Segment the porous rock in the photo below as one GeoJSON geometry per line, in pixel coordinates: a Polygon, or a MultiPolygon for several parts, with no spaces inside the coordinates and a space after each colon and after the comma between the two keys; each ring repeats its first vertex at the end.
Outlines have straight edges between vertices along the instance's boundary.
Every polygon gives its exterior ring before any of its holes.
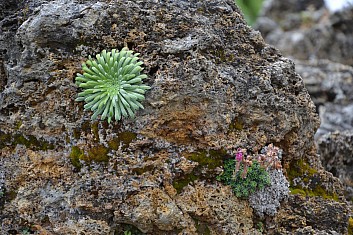
{"type": "MultiPolygon", "coordinates": [[[[1,234],[19,233],[24,230],[41,231],[56,234],[111,234],[122,232],[121,228],[127,225],[132,226],[134,230],[148,234],[192,234],[203,233],[220,234],[255,233],[253,214],[248,201],[235,198],[228,187],[219,184],[214,178],[221,172],[222,161],[239,147],[246,148],[255,153],[265,145],[272,143],[284,150],[283,161],[286,171],[292,161],[304,158],[311,162],[319,160],[314,153],[313,136],[319,124],[315,109],[301,78],[294,70],[294,63],[284,57],[274,48],[265,44],[259,33],[249,28],[232,0],[193,1],[91,1],[55,0],[51,1],[26,1],[18,6],[9,4],[1,14],[1,30],[7,33],[0,35],[1,67],[0,102],[0,171],[5,176],[1,186],[5,192],[0,201],[1,234]],[[83,112],[83,104],[74,101],[78,91],[74,78],[84,60],[104,49],[122,48],[126,46],[140,53],[148,78],[144,80],[152,89],[147,92],[143,110],[139,111],[135,119],[108,124],[104,121],[90,121],[91,112],[83,112]],[[28,9],[24,18],[22,9],[28,9]]],[[[329,229],[341,232],[347,216],[344,211],[339,220],[329,229]]],[[[317,199],[314,204],[321,209],[327,205],[326,201],[317,199]]],[[[333,204],[333,208],[344,209],[344,205],[333,204]]],[[[323,230],[328,228],[318,223],[317,228],[323,230]]],[[[279,230],[288,230],[279,223],[279,230]]],[[[286,209],[291,210],[291,203],[286,209]]]]}
{"type": "Polygon", "coordinates": [[[348,130],[339,132],[338,131],[326,134],[321,137],[318,141],[318,148],[321,159],[326,170],[330,171],[333,175],[337,177],[345,184],[346,188],[346,197],[349,201],[353,199],[353,131],[348,130]]]}
{"type": "Polygon", "coordinates": [[[252,208],[255,210],[256,214],[262,218],[264,218],[265,214],[272,216],[276,214],[281,202],[287,199],[289,192],[289,183],[281,170],[271,170],[269,173],[271,184],[270,186],[259,190],[253,194],[249,198],[249,202],[252,208]]]}
{"type": "Polygon", "coordinates": [[[325,8],[324,1],[292,1],[286,2],[274,0],[269,1],[257,23],[256,27],[263,33],[266,41],[281,50],[284,54],[300,60],[319,59],[328,59],[335,62],[353,66],[353,52],[352,16],[353,12],[351,7],[332,14],[325,8]]]}
{"type": "Polygon", "coordinates": [[[319,129],[315,135],[315,139],[317,140],[325,134],[337,131],[353,130],[353,105],[353,67],[337,63],[327,60],[320,60],[304,61],[296,60],[296,71],[300,73],[309,92],[316,106],[320,116],[321,122],[319,129]]]}

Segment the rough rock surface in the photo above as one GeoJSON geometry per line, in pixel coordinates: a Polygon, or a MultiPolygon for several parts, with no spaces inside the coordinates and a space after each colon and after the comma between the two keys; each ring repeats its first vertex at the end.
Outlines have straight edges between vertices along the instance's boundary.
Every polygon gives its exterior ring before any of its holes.
{"type": "Polygon", "coordinates": [[[281,202],[287,199],[289,191],[289,183],[283,174],[283,172],[278,170],[272,170],[269,174],[271,181],[271,185],[263,189],[259,190],[253,194],[249,198],[249,202],[251,206],[254,210],[256,214],[263,218],[265,214],[270,216],[274,216],[277,212],[277,208],[279,208],[281,202]]]}
{"type": "MultiPolygon", "coordinates": [[[[259,33],[247,26],[232,0],[192,1],[128,1],[78,1],[72,0],[30,1],[3,3],[0,21],[1,30],[0,39],[0,175],[1,190],[0,205],[1,234],[15,234],[28,230],[44,234],[120,234],[128,227],[143,234],[256,234],[255,216],[248,201],[235,198],[228,187],[221,184],[214,179],[221,172],[222,161],[239,147],[246,148],[254,153],[270,142],[283,149],[283,168],[291,176],[290,183],[307,180],[305,173],[294,173],[290,168],[307,164],[318,170],[319,161],[315,153],[313,136],[320,123],[315,109],[301,78],[294,70],[294,63],[284,57],[274,48],[264,43],[259,33]],[[74,102],[78,89],[74,83],[75,74],[81,70],[80,65],[87,57],[104,49],[125,47],[140,53],[148,78],[145,82],[153,88],[146,94],[145,109],[138,112],[136,119],[109,124],[103,121],[90,121],[91,113],[83,111],[83,104],[74,102]]],[[[338,186],[334,191],[341,199],[337,202],[320,194],[310,195],[310,206],[318,209],[314,214],[306,214],[297,209],[296,195],[289,195],[289,203],[272,218],[267,217],[263,229],[273,232],[291,232],[311,225],[316,231],[328,230],[324,221],[313,221],[316,215],[326,219],[340,211],[329,229],[338,233],[347,232],[348,216],[340,186],[330,174],[310,174],[316,184],[305,185],[312,191],[311,185],[323,187],[332,195],[332,187],[338,186]],[[286,213],[310,222],[289,226],[282,219],[286,213]],[[278,221],[277,226],[271,226],[271,221],[278,221]]]]}
{"type": "Polygon", "coordinates": [[[352,47],[353,38],[352,29],[353,7],[331,14],[324,6],[323,1],[292,1],[286,2],[277,0],[269,1],[257,26],[267,41],[279,48],[285,55],[295,59],[296,70],[303,78],[305,85],[315,104],[321,120],[320,127],[315,135],[315,139],[318,146],[318,152],[325,168],[345,183],[347,200],[351,200],[351,184],[352,180],[350,160],[353,156],[348,147],[352,144],[349,136],[353,135],[353,76],[352,47]]]}
{"type": "Polygon", "coordinates": [[[323,164],[327,170],[331,172],[343,182],[346,186],[346,196],[348,200],[353,200],[353,131],[347,131],[337,132],[339,131],[327,134],[321,137],[318,142],[319,151],[323,164]]]}
{"type": "Polygon", "coordinates": [[[307,89],[315,104],[320,115],[321,123],[320,127],[314,137],[318,139],[323,135],[332,132],[349,130],[353,132],[353,67],[326,60],[303,61],[297,60],[296,63],[296,71],[301,74],[307,89]]]}
{"type": "Polygon", "coordinates": [[[289,55],[293,58],[302,60],[315,59],[328,59],[338,63],[353,65],[353,32],[352,27],[353,23],[352,14],[353,8],[349,8],[342,12],[331,14],[324,6],[322,1],[286,1],[270,0],[265,8],[263,12],[263,16],[258,21],[256,26],[263,34],[266,41],[281,50],[285,55],[289,55]]]}

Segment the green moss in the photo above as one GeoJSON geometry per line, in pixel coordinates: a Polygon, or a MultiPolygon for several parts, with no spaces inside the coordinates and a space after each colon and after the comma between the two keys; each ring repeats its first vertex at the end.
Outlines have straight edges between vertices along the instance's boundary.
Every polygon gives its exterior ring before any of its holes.
{"type": "Polygon", "coordinates": [[[235,58],[233,54],[229,54],[224,51],[224,49],[216,49],[214,50],[210,50],[210,53],[215,56],[216,63],[233,62],[235,58]]]}
{"type": "Polygon", "coordinates": [[[287,173],[290,184],[290,190],[292,194],[299,194],[305,196],[312,197],[319,196],[325,199],[329,199],[339,201],[338,195],[334,193],[330,193],[321,186],[320,183],[319,178],[316,177],[318,171],[310,166],[309,164],[302,159],[291,163],[289,169],[287,169],[287,173]],[[293,185],[293,179],[300,178],[302,182],[309,185],[308,188],[304,188],[298,185],[293,185]],[[314,185],[310,185],[313,180],[317,183],[314,185]]]}
{"type": "Polygon", "coordinates": [[[295,195],[298,194],[303,195],[301,196],[306,196],[307,194],[303,189],[299,188],[291,188],[290,186],[290,193],[295,195]]]}
{"type": "Polygon", "coordinates": [[[80,161],[80,159],[82,159],[84,155],[84,151],[77,147],[78,146],[73,146],[69,157],[70,157],[70,160],[72,164],[75,168],[80,169],[82,167],[80,161]]]}
{"type": "Polygon", "coordinates": [[[348,235],[353,235],[353,219],[351,216],[348,221],[348,235]]]}
{"type": "Polygon", "coordinates": [[[15,125],[15,130],[19,130],[22,125],[22,121],[21,120],[15,123],[16,127],[15,125]]]}
{"type": "Polygon", "coordinates": [[[186,154],[186,158],[192,161],[198,162],[201,167],[206,167],[209,169],[214,169],[223,165],[223,159],[226,154],[226,151],[220,150],[221,151],[214,150],[205,151],[207,150],[201,150],[203,151],[193,152],[195,153],[186,154]]]}
{"type": "Polygon", "coordinates": [[[184,177],[178,178],[179,179],[173,181],[173,186],[177,191],[177,193],[181,193],[181,192],[185,186],[186,186],[191,182],[195,181],[196,180],[200,178],[192,173],[189,174],[182,176],[184,177]]]}
{"type": "Polygon", "coordinates": [[[325,199],[331,199],[329,200],[339,201],[339,198],[337,194],[329,194],[322,186],[318,185],[313,189],[303,188],[299,186],[294,187],[290,187],[290,190],[291,194],[299,194],[303,196],[313,197],[318,196],[319,196],[325,199]]]}
{"type": "Polygon", "coordinates": [[[88,157],[82,160],[84,160],[90,162],[94,161],[97,162],[108,162],[109,160],[108,155],[109,149],[107,148],[103,145],[97,145],[93,147],[88,151],[88,157]]]}
{"type": "Polygon", "coordinates": [[[132,172],[138,175],[141,175],[146,172],[151,171],[155,168],[154,167],[153,165],[148,165],[144,167],[136,167],[132,169],[132,172]]]}
{"type": "Polygon", "coordinates": [[[235,118],[231,124],[229,126],[229,130],[232,131],[236,130],[239,131],[243,130],[244,126],[244,125],[243,121],[239,118],[235,118]]]}
{"type": "Polygon", "coordinates": [[[13,135],[5,133],[0,131],[0,149],[6,147],[4,146],[15,147],[19,144],[23,145],[30,149],[35,150],[43,150],[54,149],[54,145],[44,140],[37,139],[36,137],[32,135],[28,135],[26,136],[18,133],[13,135]]]}
{"type": "Polygon", "coordinates": [[[210,235],[211,233],[211,232],[209,228],[206,223],[203,222],[193,217],[192,218],[194,221],[196,229],[196,233],[200,235],[210,235]]]}
{"type": "Polygon", "coordinates": [[[91,126],[91,131],[94,136],[94,138],[95,140],[99,140],[99,128],[98,126],[99,122],[94,122],[91,126]]]}
{"type": "Polygon", "coordinates": [[[306,162],[302,159],[301,159],[297,161],[293,161],[290,165],[289,169],[287,169],[287,175],[289,180],[291,181],[296,178],[299,177],[306,181],[308,180],[308,177],[312,177],[313,175],[317,173],[317,170],[313,168],[310,167],[309,163],[306,162]]]}
{"type": "Polygon", "coordinates": [[[96,162],[108,162],[109,160],[108,155],[109,149],[107,148],[103,145],[96,145],[88,150],[86,155],[79,147],[75,146],[72,147],[71,152],[69,156],[72,164],[76,169],[79,169],[83,166],[80,162],[81,159],[89,164],[93,161],[96,162]]]}
{"type": "Polygon", "coordinates": [[[7,141],[11,139],[11,135],[9,134],[7,134],[3,132],[2,133],[0,129],[0,149],[4,148],[4,147],[8,145],[5,143],[9,142],[7,141]]]}
{"type": "Polygon", "coordinates": [[[125,149],[127,148],[132,141],[136,139],[137,135],[136,133],[130,132],[122,132],[118,134],[117,137],[112,139],[113,140],[108,141],[108,144],[109,148],[114,150],[118,150],[119,147],[122,142],[122,148],[125,149]]]}
{"type": "Polygon", "coordinates": [[[225,150],[200,150],[196,152],[184,153],[184,156],[189,160],[200,163],[195,167],[191,173],[186,175],[183,175],[174,179],[173,185],[179,194],[182,190],[182,189],[190,183],[198,179],[210,179],[214,178],[212,172],[214,169],[223,165],[223,160],[227,154],[225,150]],[[203,172],[207,172],[210,174],[201,173],[203,172]]]}

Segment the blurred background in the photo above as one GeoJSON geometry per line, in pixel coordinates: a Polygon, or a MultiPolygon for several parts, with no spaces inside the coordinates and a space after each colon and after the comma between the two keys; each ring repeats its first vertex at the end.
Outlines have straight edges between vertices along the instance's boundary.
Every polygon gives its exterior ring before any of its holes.
{"type": "Polygon", "coordinates": [[[260,32],[267,43],[280,50],[283,56],[290,58],[295,62],[297,74],[300,74],[321,118],[321,125],[315,136],[316,145],[324,168],[340,179],[345,184],[347,200],[353,203],[353,66],[353,0],[290,0],[286,1],[278,0],[236,0],[237,5],[242,9],[245,18],[249,25],[260,32]]]}

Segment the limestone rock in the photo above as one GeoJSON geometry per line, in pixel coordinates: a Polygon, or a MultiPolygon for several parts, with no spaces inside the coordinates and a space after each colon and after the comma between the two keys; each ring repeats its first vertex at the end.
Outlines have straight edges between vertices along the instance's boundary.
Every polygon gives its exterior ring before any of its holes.
{"type": "MultiPolygon", "coordinates": [[[[0,199],[1,234],[19,233],[24,230],[43,231],[54,234],[106,234],[123,233],[125,228],[148,234],[227,234],[256,233],[255,217],[247,201],[235,198],[228,187],[222,185],[214,179],[222,170],[223,160],[229,158],[239,146],[255,153],[270,142],[283,149],[283,169],[290,173],[290,166],[304,158],[311,167],[319,168],[312,136],[320,124],[312,102],[301,78],[295,71],[293,62],[285,58],[274,48],[266,44],[259,33],[246,25],[242,16],[232,0],[190,1],[121,0],[117,1],[80,1],[73,0],[33,1],[29,0],[18,6],[9,3],[1,14],[1,30],[7,33],[0,34],[0,77],[0,186],[4,193],[0,199]],[[75,74],[81,71],[81,62],[104,49],[122,49],[125,45],[139,53],[148,77],[145,82],[153,88],[146,93],[145,109],[138,112],[134,120],[127,119],[109,124],[104,121],[90,121],[91,113],[83,111],[83,104],[74,101],[78,91],[74,82],[75,74]],[[22,13],[27,7],[26,16],[22,13]]],[[[341,211],[340,218],[329,227],[331,231],[343,232],[347,223],[346,203],[335,203],[315,195],[311,200],[313,206],[322,212],[329,203],[331,209],[323,218],[341,211]]],[[[303,220],[308,219],[317,230],[327,230],[327,225],[315,222],[292,204],[286,205],[286,212],[303,220]]],[[[323,182],[328,190],[334,186],[332,175],[328,174],[323,182]]],[[[278,224],[278,231],[293,231],[284,221],[278,224]]],[[[305,181],[305,175],[295,174],[295,179],[305,181]]],[[[337,194],[343,194],[341,188],[337,187],[337,194]]],[[[266,221],[264,229],[271,229],[266,221]]],[[[277,220],[285,213],[279,212],[277,220]]]]}
{"type": "Polygon", "coordinates": [[[323,136],[318,140],[318,147],[322,162],[326,170],[330,171],[335,176],[339,178],[346,186],[346,196],[348,200],[353,200],[353,173],[352,169],[353,165],[353,132],[348,130],[347,131],[337,132],[330,133],[323,136]]]}

